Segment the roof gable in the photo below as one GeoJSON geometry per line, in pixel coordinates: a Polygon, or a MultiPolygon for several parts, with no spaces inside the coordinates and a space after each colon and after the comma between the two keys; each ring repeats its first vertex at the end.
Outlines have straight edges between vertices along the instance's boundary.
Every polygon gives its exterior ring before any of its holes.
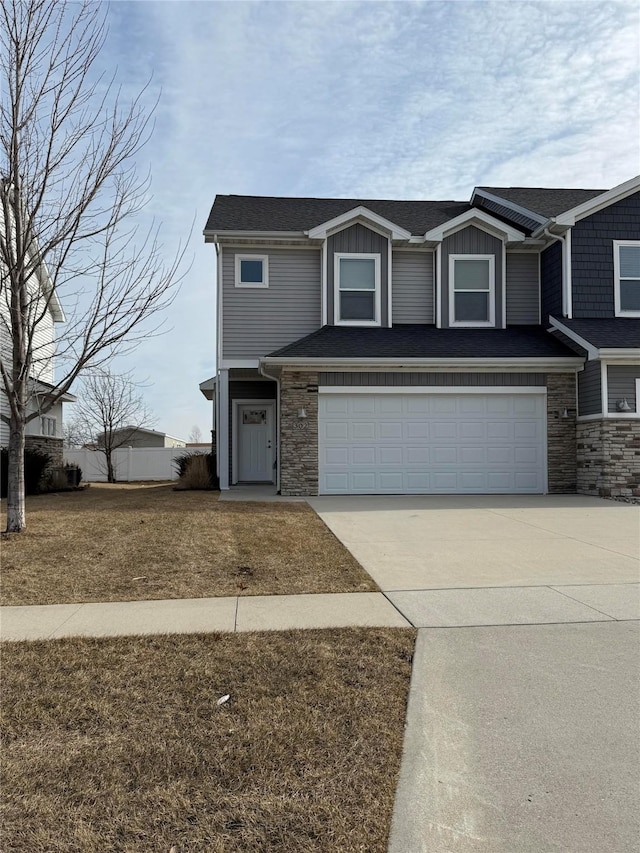
{"type": "Polygon", "coordinates": [[[411,236],[411,232],[399,226],[363,205],[360,205],[307,231],[308,236],[313,239],[325,238],[329,232],[345,227],[356,220],[364,220],[365,224],[369,222],[389,233],[393,240],[408,240],[411,236]]]}

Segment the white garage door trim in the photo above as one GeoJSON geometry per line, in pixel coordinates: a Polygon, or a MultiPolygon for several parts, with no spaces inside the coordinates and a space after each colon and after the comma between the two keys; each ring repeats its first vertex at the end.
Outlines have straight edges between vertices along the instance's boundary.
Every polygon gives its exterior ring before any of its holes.
{"type": "MultiPolygon", "coordinates": [[[[320,386],[318,457],[320,494],[395,494],[422,494],[547,493],[547,437],[546,386],[320,386]],[[516,466],[500,470],[489,467],[489,454],[478,452],[480,448],[512,448],[512,461],[518,448],[515,429],[494,429],[501,426],[501,412],[504,424],[518,422],[523,441],[529,449],[537,447],[538,455],[530,453],[532,467],[518,473],[516,466]],[[349,425],[355,420],[349,403],[334,404],[333,438],[330,433],[330,414],[331,398],[350,397],[356,400],[360,394],[379,399],[369,403],[363,400],[363,415],[359,420],[363,438],[361,444],[349,425]],[[460,417],[465,408],[462,399],[470,395],[499,395],[512,401],[506,408],[479,402],[468,418],[460,417]],[[442,430],[438,437],[436,423],[448,421],[455,433],[462,420],[473,426],[462,433],[462,439],[451,442],[442,430]],[[410,398],[398,410],[386,415],[380,401],[386,394],[410,398]],[[538,403],[518,418],[519,405],[515,399],[522,396],[537,397],[538,403]],[[438,446],[437,438],[443,438],[439,464],[431,462],[433,448],[438,446]],[[349,470],[357,455],[364,457],[364,470],[349,470]],[[408,402],[414,394],[432,398],[424,404],[408,402]],[[388,422],[387,437],[381,434],[376,423],[388,422]],[[462,400],[444,404],[443,398],[455,396],[462,400]],[[493,424],[493,443],[489,437],[486,424],[493,424]],[[391,443],[387,441],[394,429],[399,438],[391,443]],[[331,449],[334,460],[332,473],[328,459],[331,449]],[[412,423],[421,425],[418,430],[405,426],[412,423]],[[385,472],[385,456],[392,462],[385,472]],[[434,404],[437,397],[443,401],[441,406],[434,404]],[[354,455],[353,450],[359,447],[362,453],[354,455]],[[462,447],[467,447],[467,454],[459,453],[462,447]]],[[[494,449],[492,465],[504,461],[494,449]]]]}

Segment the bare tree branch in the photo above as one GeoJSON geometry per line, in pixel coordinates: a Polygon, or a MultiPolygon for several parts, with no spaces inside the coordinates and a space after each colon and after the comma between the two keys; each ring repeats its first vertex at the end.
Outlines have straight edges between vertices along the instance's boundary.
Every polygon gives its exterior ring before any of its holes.
{"type": "Polygon", "coordinates": [[[150,176],[137,174],[134,158],[153,132],[153,108],[145,109],[149,83],[127,102],[113,77],[96,74],[96,62],[105,43],[107,5],[86,0],[73,4],[58,0],[5,0],[0,6],[0,87],[3,94],[0,110],[0,333],[12,346],[0,348],[0,386],[7,399],[10,424],[8,530],[20,531],[25,525],[22,461],[25,425],[52,407],[67,393],[80,373],[101,371],[114,356],[129,352],[144,338],[163,331],[163,313],[169,307],[186,272],[184,265],[186,243],[179,246],[167,264],[157,223],[141,228],[138,216],[149,200],[150,176]],[[36,412],[28,404],[33,382],[39,378],[52,386],[36,412]],[[63,321],[62,305],[67,316],[56,346],[56,378],[52,374],[51,320],[63,321]]]}

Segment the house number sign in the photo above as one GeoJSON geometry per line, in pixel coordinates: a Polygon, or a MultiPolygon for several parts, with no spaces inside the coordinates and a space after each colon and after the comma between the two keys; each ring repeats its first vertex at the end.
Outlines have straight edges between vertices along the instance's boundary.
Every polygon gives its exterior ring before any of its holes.
{"type": "Polygon", "coordinates": [[[308,428],[308,422],[305,420],[302,420],[298,421],[294,421],[293,423],[293,427],[295,430],[302,431],[306,431],[308,428]]]}

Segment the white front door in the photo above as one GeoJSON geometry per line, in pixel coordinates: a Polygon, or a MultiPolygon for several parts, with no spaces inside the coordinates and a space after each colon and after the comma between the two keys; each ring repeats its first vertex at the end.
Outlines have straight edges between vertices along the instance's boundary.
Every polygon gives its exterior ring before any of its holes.
{"type": "Polygon", "coordinates": [[[237,470],[236,481],[245,482],[274,482],[274,406],[272,402],[265,401],[238,405],[237,420],[237,470]]]}

